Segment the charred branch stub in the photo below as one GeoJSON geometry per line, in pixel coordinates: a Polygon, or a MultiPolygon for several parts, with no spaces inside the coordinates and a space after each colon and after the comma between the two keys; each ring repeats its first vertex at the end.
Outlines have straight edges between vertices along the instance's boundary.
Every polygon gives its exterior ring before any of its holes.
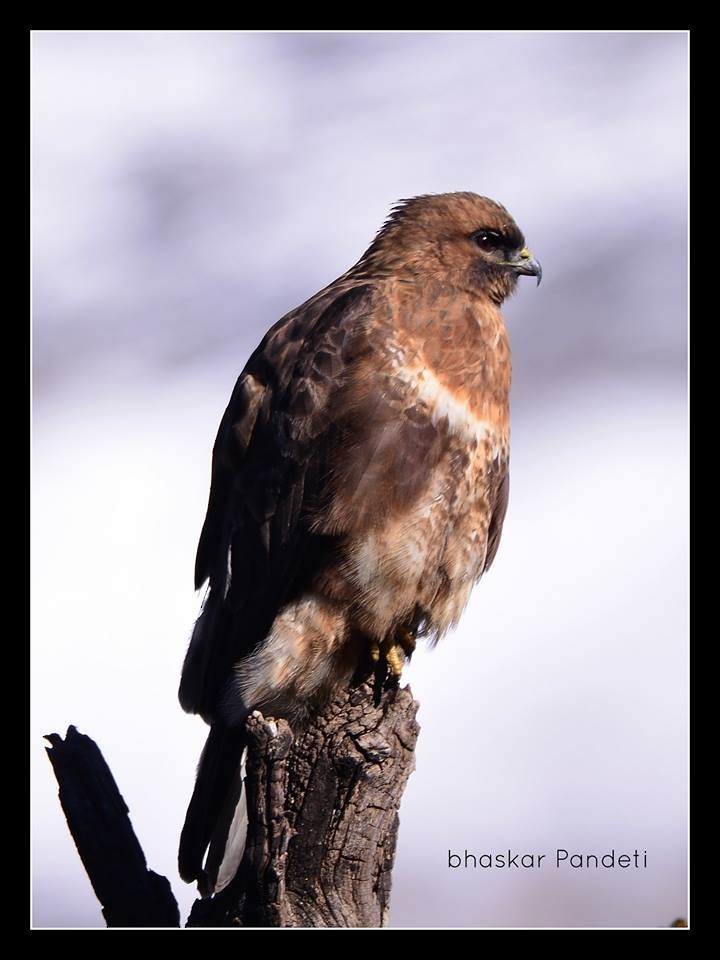
{"type": "MultiPolygon", "coordinates": [[[[414,750],[419,730],[415,717],[418,706],[409,689],[393,686],[381,690],[367,681],[344,692],[294,736],[287,722],[254,715],[246,722],[249,740],[247,762],[248,839],[242,864],[234,881],[215,898],[195,901],[187,926],[380,927],[388,923],[391,876],[399,821],[398,809],[409,776],[414,768],[414,750]]],[[[62,808],[108,926],[162,927],[179,925],[178,907],[167,879],[150,871],[128,816],[128,808],[96,743],[70,726],[64,741],[55,733],[48,737],[53,747],[47,751],[59,784],[62,808]]]]}
{"type": "Polygon", "coordinates": [[[148,869],[145,857],[128,817],[129,812],[107,764],[95,742],[70,725],[64,741],[57,733],[46,736],[52,745],[47,751],[59,785],[59,798],[71,833],[101,907],[107,927],[180,927],[180,919],[178,907],[167,879],[148,869]]]}
{"type": "Polygon", "coordinates": [[[272,721],[255,713],[248,721],[249,744],[246,771],[248,811],[248,837],[244,858],[235,881],[213,899],[196,901],[187,926],[380,927],[388,923],[391,876],[399,821],[398,810],[408,777],[414,768],[414,750],[419,730],[415,717],[417,706],[408,687],[385,689],[379,697],[371,684],[365,683],[344,692],[308,724],[296,738],[285,720],[272,721]]]}

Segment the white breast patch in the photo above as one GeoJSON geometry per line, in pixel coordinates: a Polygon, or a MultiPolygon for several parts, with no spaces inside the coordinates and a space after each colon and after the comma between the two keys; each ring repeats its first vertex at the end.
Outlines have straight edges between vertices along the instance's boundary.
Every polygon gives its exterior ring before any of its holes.
{"type": "Polygon", "coordinates": [[[495,438],[496,430],[490,422],[476,417],[465,402],[459,399],[427,368],[416,368],[400,367],[394,374],[408,385],[419,400],[428,407],[432,423],[436,425],[441,421],[446,419],[451,432],[467,441],[474,441],[478,442],[487,437],[495,438]]]}

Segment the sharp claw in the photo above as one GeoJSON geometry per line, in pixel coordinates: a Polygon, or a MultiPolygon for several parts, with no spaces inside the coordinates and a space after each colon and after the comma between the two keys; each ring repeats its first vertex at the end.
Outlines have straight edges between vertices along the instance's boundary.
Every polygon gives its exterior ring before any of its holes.
{"type": "Polygon", "coordinates": [[[400,644],[393,642],[386,647],[385,656],[389,670],[392,675],[398,679],[401,675],[405,660],[405,656],[400,644]]]}
{"type": "Polygon", "coordinates": [[[389,675],[396,679],[400,678],[406,660],[410,658],[416,646],[415,638],[411,631],[406,628],[399,628],[392,639],[386,639],[380,642],[374,640],[370,645],[369,651],[371,660],[374,664],[378,665],[384,660],[389,675]]]}
{"type": "Polygon", "coordinates": [[[416,639],[412,631],[405,627],[401,627],[397,629],[396,639],[396,643],[400,645],[408,659],[412,654],[416,647],[416,639]]]}

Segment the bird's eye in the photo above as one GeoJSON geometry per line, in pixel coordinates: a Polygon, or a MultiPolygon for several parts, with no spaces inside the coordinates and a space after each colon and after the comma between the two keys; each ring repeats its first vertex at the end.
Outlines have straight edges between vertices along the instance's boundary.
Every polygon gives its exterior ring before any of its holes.
{"type": "Polygon", "coordinates": [[[493,250],[501,246],[502,241],[502,237],[497,231],[489,230],[482,230],[474,234],[472,239],[482,250],[493,250]]]}

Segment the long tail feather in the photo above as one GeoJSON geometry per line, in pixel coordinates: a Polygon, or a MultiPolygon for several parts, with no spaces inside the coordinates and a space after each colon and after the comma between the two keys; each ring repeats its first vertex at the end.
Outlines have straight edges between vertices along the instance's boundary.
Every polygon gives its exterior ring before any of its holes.
{"type": "Polygon", "coordinates": [[[197,881],[202,895],[211,893],[216,879],[203,869],[203,861],[207,848],[212,843],[215,851],[208,865],[214,874],[218,848],[224,849],[226,839],[231,828],[242,791],[241,760],[246,745],[243,724],[231,727],[216,722],[211,729],[200,759],[194,791],[190,802],[181,836],[178,861],[180,876],[187,882],[197,881]]]}
{"type": "Polygon", "coordinates": [[[209,888],[215,893],[219,893],[234,879],[242,859],[246,843],[248,819],[247,812],[246,793],[243,788],[246,754],[244,754],[233,789],[228,796],[227,802],[212,838],[205,864],[205,872],[209,888]]]}

